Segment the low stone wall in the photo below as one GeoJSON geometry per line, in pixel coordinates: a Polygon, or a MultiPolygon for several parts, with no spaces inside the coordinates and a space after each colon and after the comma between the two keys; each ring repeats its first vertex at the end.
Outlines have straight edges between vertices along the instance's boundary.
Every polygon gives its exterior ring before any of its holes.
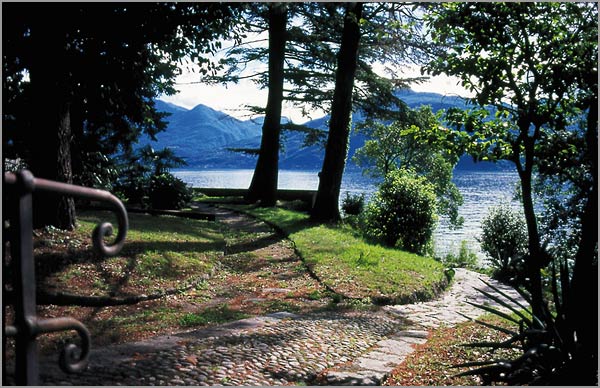
{"type": "MultiPolygon", "coordinates": [[[[317,190],[302,190],[280,189],[277,192],[277,198],[281,200],[300,200],[306,202],[312,206],[316,197],[317,190]]],[[[194,188],[194,191],[210,196],[215,196],[222,197],[226,196],[241,197],[245,196],[249,189],[239,189],[217,188],[194,188]]]]}

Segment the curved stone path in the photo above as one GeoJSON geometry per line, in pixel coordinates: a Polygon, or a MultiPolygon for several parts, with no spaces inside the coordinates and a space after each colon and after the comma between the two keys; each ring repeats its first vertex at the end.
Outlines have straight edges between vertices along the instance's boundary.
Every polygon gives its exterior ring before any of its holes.
{"type": "MultiPolygon", "coordinates": [[[[90,365],[85,372],[73,375],[64,374],[58,367],[56,359],[43,359],[40,365],[40,383],[44,385],[299,385],[378,385],[386,375],[410,353],[415,345],[426,341],[427,330],[442,325],[452,325],[467,319],[461,313],[475,318],[482,312],[465,301],[494,304],[475,291],[473,287],[486,288],[481,279],[490,280],[486,276],[462,269],[457,269],[453,285],[442,297],[435,301],[399,306],[387,306],[376,311],[329,311],[299,315],[283,312],[241,320],[212,328],[156,337],[148,340],[93,349],[90,356],[90,365]]],[[[242,227],[254,228],[258,226],[255,220],[220,209],[218,217],[242,227]]],[[[510,288],[491,282],[514,295],[510,288]]]]}

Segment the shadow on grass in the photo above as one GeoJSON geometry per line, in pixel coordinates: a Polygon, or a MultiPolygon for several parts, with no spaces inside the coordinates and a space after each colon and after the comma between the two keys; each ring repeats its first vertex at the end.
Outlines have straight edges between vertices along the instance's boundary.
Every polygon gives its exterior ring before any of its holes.
{"type": "MultiPolygon", "coordinates": [[[[216,234],[221,234],[224,228],[217,223],[212,221],[199,220],[180,217],[160,215],[160,216],[145,214],[128,213],[129,225],[128,238],[133,233],[183,235],[188,235],[194,238],[214,239],[216,234]]],[[[116,218],[113,213],[106,211],[85,211],[80,214],[81,220],[98,225],[102,222],[110,222],[114,225],[117,225],[116,218]]]]}
{"type": "Polygon", "coordinates": [[[229,255],[234,254],[245,252],[250,252],[267,247],[277,243],[285,239],[281,236],[276,234],[268,234],[257,239],[253,239],[250,241],[245,241],[232,244],[225,247],[225,254],[229,255]]]}
{"type": "Polygon", "coordinates": [[[222,207],[235,211],[247,214],[251,216],[259,219],[286,236],[293,234],[307,228],[318,226],[319,223],[311,221],[307,213],[289,212],[283,212],[277,211],[277,208],[269,207],[261,207],[257,205],[246,205],[244,206],[228,205],[222,207]]]}
{"type": "MultiPolygon", "coordinates": [[[[145,252],[155,252],[159,255],[162,253],[172,252],[176,253],[195,252],[199,253],[206,252],[223,251],[225,245],[224,241],[214,242],[186,242],[164,241],[134,241],[132,242],[126,242],[124,247],[119,256],[130,259],[139,254],[145,252]]],[[[71,265],[76,264],[84,264],[88,263],[99,265],[109,258],[100,256],[91,250],[81,250],[81,251],[65,253],[51,253],[38,255],[35,259],[36,263],[36,276],[38,281],[42,281],[54,274],[61,272],[71,265]]]]}
{"type": "Polygon", "coordinates": [[[225,247],[224,241],[212,242],[189,242],[167,241],[133,241],[129,243],[126,243],[120,256],[127,256],[144,252],[154,251],[159,253],[162,252],[174,252],[178,253],[191,252],[201,253],[206,252],[223,251],[225,247]]]}

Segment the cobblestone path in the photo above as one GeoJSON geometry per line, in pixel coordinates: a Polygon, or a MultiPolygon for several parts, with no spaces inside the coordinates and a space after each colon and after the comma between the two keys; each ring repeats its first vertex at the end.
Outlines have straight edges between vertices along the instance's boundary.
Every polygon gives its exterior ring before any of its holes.
{"type": "MultiPolygon", "coordinates": [[[[460,313],[473,317],[482,313],[465,301],[495,304],[473,289],[486,287],[480,279],[490,280],[486,276],[458,268],[452,287],[439,300],[402,306],[387,306],[376,312],[354,311],[331,311],[299,315],[283,312],[236,321],[213,328],[157,337],[142,342],[114,345],[91,350],[89,369],[80,374],[68,375],[59,370],[56,359],[44,359],[40,366],[40,383],[44,385],[298,385],[378,385],[384,377],[412,351],[414,344],[426,342],[427,330],[443,324],[450,325],[466,320],[460,313]]],[[[220,211],[217,215],[240,227],[265,227],[246,217],[220,211]]],[[[492,281],[496,285],[515,296],[513,291],[492,281]]]]}

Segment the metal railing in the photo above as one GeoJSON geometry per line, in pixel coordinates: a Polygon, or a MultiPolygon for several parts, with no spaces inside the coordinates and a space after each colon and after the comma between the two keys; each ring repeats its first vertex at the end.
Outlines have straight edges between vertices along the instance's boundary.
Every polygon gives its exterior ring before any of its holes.
{"type": "Polygon", "coordinates": [[[3,343],[3,376],[6,372],[6,336],[15,337],[15,382],[19,385],[38,385],[39,367],[37,337],[44,333],[69,330],[76,330],[81,340],[81,347],[68,343],[60,353],[59,366],[67,373],[81,372],[87,368],[91,342],[90,333],[84,325],[75,319],[66,317],[61,318],[41,319],[36,315],[36,291],[35,268],[33,250],[32,193],[36,191],[50,192],[109,203],[117,213],[118,232],[114,241],[108,245],[103,239],[113,234],[113,226],[107,222],[97,225],[92,234],[92,241],[94,249],[103,256],[112,256],[117,254],[123,246],[128,227],[127,211],[121,201],[109,192],[105,191],[52,181],[34,177],[29,171],[25,170],[16,173],[4,173],[4,189],[8,191],[11,203],[3,204],[4,209],[9,211],[9,236],[11,256],[14,315],[14,324],[7,326],[3,319],[4,332],[3,343]]]}

